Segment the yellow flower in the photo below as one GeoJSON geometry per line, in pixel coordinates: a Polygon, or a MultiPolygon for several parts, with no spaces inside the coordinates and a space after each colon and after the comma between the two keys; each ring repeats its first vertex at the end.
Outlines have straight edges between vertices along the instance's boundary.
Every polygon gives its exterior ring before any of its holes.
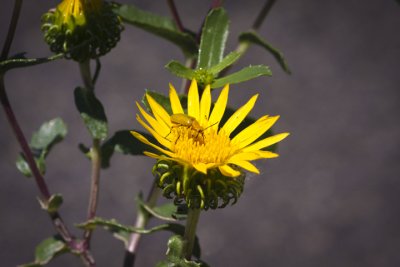
{"type": "Polygon", "coordinates": [[[254,106],[258,95],[254,95],[247,103],[240,108],[221,126],[220,124],[227,105],[229,90],[229,84],[224,87],[211,112],[211,97],[210,86],[206,86],[201,98],[199,96],[197,82],[193,79],[188,93],[187,114],[184,110],[174,87],[170,84],[170,101],[173,114],[170,114],[148,94],[145,94],[153,115],[148,114],[137,102],[138,109],[145,120],[137,113],[137,119],[142,126],[153,135],[160,145],[153,143],[137,132],[131,132],[137,139],[159,151],[161,153],[143,152],[147,156],[161,160],[170,160],[182,165],[190,167],[205,175],[211,169],[218,169],[224,176],[233,177],[238,177],[242,173],[235,166],[254,173],[260,172],[250,161],[265,158],[276,158],[278,154],[263,149],[284,139],[290,133],[282,133],[259,140],[258,139],[278,120],[279,116],[269,116],[265,115],[233,137],[230,135],[240,125],[254,106]]]}

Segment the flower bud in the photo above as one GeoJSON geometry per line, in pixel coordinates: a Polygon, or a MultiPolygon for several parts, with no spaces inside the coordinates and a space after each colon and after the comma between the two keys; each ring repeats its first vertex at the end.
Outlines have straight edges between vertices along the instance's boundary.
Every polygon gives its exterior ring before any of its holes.
{"type": "Polygon", "coordinates": [[[66,58],[81,62],[91,58],[92,59],[97,58],[107,53],[116,45],[120,38],[120,33],[124,29],[118,16],[112,12],[112,5],[102,0],[63,0],[56,8],[49,11],[42,16],[42,29],[45,40],[53,53],[63,53],[66,58]]]}

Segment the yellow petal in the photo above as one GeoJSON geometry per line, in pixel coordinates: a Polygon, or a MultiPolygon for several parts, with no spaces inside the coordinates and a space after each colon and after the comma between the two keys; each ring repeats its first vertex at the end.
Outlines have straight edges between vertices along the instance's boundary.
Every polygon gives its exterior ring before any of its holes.
{"type": "MultiPolygon", "coordinates": [[[[210,85],[207,85],[202,95],[200,105],[200,116],[199,121],[200,125],[205,125],[205,122],[209,122],[208,121],[211,105],[211,94],[210,85]]],[[[208,125],[204,126],[207,127],[208,125]]]]}
{"type": "Polygon", "coordinates": [[[198,164],[193,164],[193,167],[198,171],[202,173],[207,174],[207,165],[203,163],[196,163],[198,164]]]}
{"type": "Polygon", "coordinates": [[[228,120],[224,125],[222,128],[225,132],[229,136],[244,119],[253,108],[256,101],[258,97],[258,94],[257,94],[252,97],[251,97],[249,101],[235,112],[228,120]]]}
{"type": "Polygon", "coordinates": [[[165,126],[164,122],[163,124],[158,123],[160,122],[158,121],[151,116],[142,108],[138,102],[136,102],[136,104],[139,110],[143,116],[154,130],[159,134],[162,136],[165,136],[169,134],[170,132],[170,128],[166,126],[165,126]]]}
{"type": "Polygon", "coordinates": [[[236,177],[240,175],[241,174],[240,171],[235,170],[229,166],[225,164],[225,165],[220,166],[218,167],[221,172],[224,176],[232,177],[236,177]]]}
{"type": "Polygon", "coordinates": [[[162,153],[171,157],[173,156],[173,153],[162,148],[152,143],[146,138],[139,133],[134,131],[130,131],[131,134],[140,141],[158,150],[162,153]]]}
{"type": "Polygon", "coordinates": [[[192,80],[192,82],[189,89],[188,96],[188,115],[193,117],[197,119],[198,121],[199,117],[199,97],[198,88],[196,80],[192,80]]]}
{"type": "Polygon", "coordinates": [[[228,162],[236,165],[237,165],[242,168],[248,171],[259,174],[260,173],[258,169],[251,163],[247,161],[243,160],[244,161],[236,161],[230,162],[232,161],[228,162]]]}
{"type": "Polygon", "coordinates": [[[164,123],[167,127],[171,127],[170,116],[164,108],[158,103],[148,94],[146,94],[146,98],[156,119],[161,123],[164,123]]]}
{"type": "Polygon", "coordinates": [[[183,115],[184,111],[180,102],[179,97],[177,93],[175,88],[174,88],[172,84],[169,84],[169,88],[170,88],[169,94],[171,106],[174,115],[175,114],[182,113],[183,115]]]}
{"type": "Polygon", "coordinates": [[[166,138],[165,136],[161,136],[159,133],[154,130],[142,120],[140,116],[137,114],[136,118],[141,125],[156,138],[157,141],[165,147],[170,149],[171,145],[171,141],[166,138]]]}
{"type": "Polygon", "coordinates": [[[229,84],[227,84],[222,90],[215,104],[210,117],[209,120],[209,125],[213,125],[212,128],[216,130],[218,129],[218,126],[222,118],[225,111],[228,99],[229,91],[229,84]]]}
{"type": "Polygon", "coordinates": [[[264,116],[243,130],[237,135],[232,139],[232,144],[238,144],[240,149],[250,144],[262,135],[275,124],[275,123],[279,118],[279,116],[270,117],[266,116],[264,116]]]}
{"type": "Polygon", "coordinates": [[[260,150],[264,148],[279,142],[285,138],[290,134],[288,133],[281,133],[261,140],[247,147],[243,148],[242,152],[243,151],[245,152],[249,151],[253,151],[260,150]]]}

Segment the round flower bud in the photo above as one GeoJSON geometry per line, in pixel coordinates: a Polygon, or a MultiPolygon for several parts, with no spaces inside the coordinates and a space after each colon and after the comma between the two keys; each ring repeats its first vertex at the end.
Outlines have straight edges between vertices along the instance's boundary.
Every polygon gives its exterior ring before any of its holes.
{"type": "Polygon", "coordinates": [[[101,0],[63,0],[56,8],[49,11],[42,16],[42,29],[45,40],[53,53],[63,53],[66,58],[81,62],[90,59],[97,58],[109,52],[118,42],[120,38],[120,33],[124,29],[118,16],[112,12],[112,5],[101,0]]]}

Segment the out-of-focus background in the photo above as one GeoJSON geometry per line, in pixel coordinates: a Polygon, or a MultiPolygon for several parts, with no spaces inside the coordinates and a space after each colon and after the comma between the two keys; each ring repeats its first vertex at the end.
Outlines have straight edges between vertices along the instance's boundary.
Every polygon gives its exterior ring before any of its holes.
{"type": "MultiPolygon", "coordinates": [[[[280,114],[281,118],[275,126],[275,132],[289,131],[292,135],[279,146],[280,158],[258,162],[263,174],[248,178],[243,196],[236,205],[221,210],[204,212],[201,217],[198,232],[203,250],[203,260],[214,266],[246,267],[251,266],[298,267],[341,266],[400,266],[400,128],[398,115],[400,110],[400,4],[395,1],[362,1],[306,0],[302,1],[278,1],[260,30],[260,34],[284,52],[293,74],[286,76],[270,54],[255,46],[238,64],[242,67],[251,64],[268,64],[272,69],[274,76],[232,86],[230,105],[239,108],[252,94],[261,93],[252,115],[280,114]]],[[[81,83],[77,64],[71,61],[60,60],[49,64],[11,71],[5,78],[8,95],[27,137],[46,120],[59,116],[68,123],[69,133],[65,141],[56,146],[48,158],[46,179],[53,193],[63,193],[65,202],[60,210],[69,227],[85,220],[89,183],[90,163],[78,149],[78,143],[90,144],[90,139],[73,103],[73,89],[81,83]]],[[[127,25],[119,45],[103,58],[97,93],[105,107],[111,133],[121,129],[140,128],[135,119],[136,108],[134,102],[142,97],[145,88],[167,93],[169,81],[179,87],[181,82],[162,67],[171,59],[184,60],[176,46],[143,31],[127,25]]],[[[34,246],[54,233],[51,223],[36,201],[37,191],[33,181],[22,176],[16,169],[14,163],[20,149],[2,112],[0,116],[0,260],[2,266],[14,266],[33,260],[34,246]]],[[[111,160],[111,167],[101,173],[101,189],[98,215],[107,218],[115,218],[126,224],[133,223],[136,214],[134,200],[139,191],[147,192],[152,180],[150,169],[154,161],[144,157],[133,157],[116,154],[111,160]]],[[[55,5],[56,1],[25,1],[11,53],[26,51],[29,58],[51,55],[40,31],[40,15],[55,5]]],[[[238,34],[249,28],[264,1],[225,1],[231,20],[231,29],[227,51],[236,48],[238,34]]],[[[94,233],[92,250],[100,267],[122,266],[123,245],[106,232],[99,230],[94,233]]],[[[165,255],[168,233],[158,233],[142,239],[136,266],[152,266],[165,255]]],[[[176,0],[185,27],[197,30],[208,9],[210,1],[190,1],[176,0]]],[[[13,4],[13,0],[2,0],[0,14],[0,44],[4,40],[13,4]]],[[[142,1],[126,1],[158,14],[169,15],[166,1],[142,1]]],[[[70,255],[63,255],[47,266],[81,266],[80,260],[70,255]]]]}

